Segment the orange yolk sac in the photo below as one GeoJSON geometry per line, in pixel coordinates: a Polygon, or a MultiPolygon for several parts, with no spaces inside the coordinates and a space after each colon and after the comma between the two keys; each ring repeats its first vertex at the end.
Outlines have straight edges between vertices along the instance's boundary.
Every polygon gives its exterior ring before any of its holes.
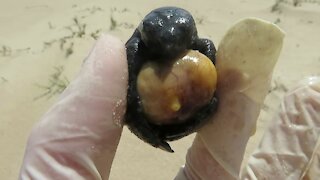
{"type": "Polygon", "coordinates": [[[144,64],[138,75],[137,84],[137,91],[140,96],[144,112],[148,118],[152,123],[160,125],[167,124],[173,124],[180,123],[191,117],[198,109],[209,103],[213,96],[216,88],[217,80],[217,73],[214,65],[208,57],[195,50],[188,50],[188,51],[175,59],[165,63],[154,61],[149,61],[144,64]]]}

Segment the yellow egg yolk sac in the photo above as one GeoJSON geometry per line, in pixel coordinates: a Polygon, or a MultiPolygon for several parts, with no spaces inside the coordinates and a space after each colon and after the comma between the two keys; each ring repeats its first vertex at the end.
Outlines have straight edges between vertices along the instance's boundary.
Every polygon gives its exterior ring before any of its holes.
{"type": "Polygon", "coordinates": [[[183,122],[185,120],[190,117],[200,108],[209,103],[213,96],[216,88],[217,80],[217,73],[214,65],[208,57],[195,50],[190,50],[181,56],[167,63],[163,63],[151,60],[144,64],[138,76],[137,83],[137,88],[142,104],[145,113],[153,124],[171,124],[183,122]]]}

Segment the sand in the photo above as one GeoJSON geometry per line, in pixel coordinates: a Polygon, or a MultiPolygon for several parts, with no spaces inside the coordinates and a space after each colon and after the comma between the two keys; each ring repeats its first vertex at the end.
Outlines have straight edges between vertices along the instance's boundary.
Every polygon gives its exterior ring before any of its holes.
{"type": "MultiPolygon", "coordinates": [[[[320,75],[320,1],[300,1],[296,7],[292,1],[284,1],[277,3],[273,1],[255,0],[233,0],[220,1],[216,0],[180,1],[175,3],[165,0],[154,2],[140,0],[136,1],[128,1],[120,0],[116,2],[109,1],[59,0],[54,1],[24,0],[2,0],[0,8],[0,145],[0,179],[17,179],[27,139],[32,127],[55,101],[56,98],[63,89],[74,77],[98,35],[102,32],[113,34],[125,42],[146,13],[157,7],[171,5],[179,6],[189,10],[195,16],[200,36],[210,38],[217,45],[228,28],[236,21],[245,17],[258,17],[278,24],[286,33],[284,47],[275,70],[273,78],[273,84],[260,116],[256,134],[251,139],[247,148],[247,155],[251,152],[257,144],[269,119],[276,110],[280,99],[287,90],[305,77],[312,75],[320,75]]],[[[194,134],[171,144],[177,153],[170,154],[151,147],[140,141],[125,128],[123,134],[113,166],[110,178],[116,180],[124,179],[128,180],[133,179],[172,179],[184,161],[186,152],[192,141],[194,134]]]]}

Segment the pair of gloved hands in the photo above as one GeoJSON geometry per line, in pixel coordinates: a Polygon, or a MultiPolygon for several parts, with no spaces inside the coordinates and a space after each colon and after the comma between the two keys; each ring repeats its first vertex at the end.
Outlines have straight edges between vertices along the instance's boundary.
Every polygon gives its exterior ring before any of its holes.
{"type": "MultiPolygon", "coordinates": [[[[221,99],[219,111],[215,116],[216,120],[202,128],[198,133],[186,157],[186,164],[177,175],[176,179],[233,179],[237,178],[244,179],[300,179],[308,175],[313,178],[319,172],[320,142],[319,138],[320,132],[320,82],[315,78],[304,86],[298,87],[285,96],[278,114],[273,119],[260,145],[250,158],[246,166],[240,174],[240,168],[247,142],[254,131],[260,108],[266,92],[257,92],[262,90],[254,87],[245,92],[236,91],[240,84],[249,82],[240,80],[232,85],[223,82],[228,79],[218,79],[221,99]],[[255,93],[265,93],[260,97],[253,97],[255,93]]],[[[28,142],[20,174],[20,179],[108,179],[112,163],[119,141],[122,129],[114,119],[121,119],[125,111],[126,104],[119,101],[125,102],[127,90],[127,64],[124,44],[114,37],[102,35],[89,55],[76,79],[68,86],[59,99],[43,117],[41,121],[34,127],[28,142]],[[114,117],[114,111],[119,117],[114,117]]],[[[229,78],[237,78],[239,74],[229,71],[229,78]]]]}

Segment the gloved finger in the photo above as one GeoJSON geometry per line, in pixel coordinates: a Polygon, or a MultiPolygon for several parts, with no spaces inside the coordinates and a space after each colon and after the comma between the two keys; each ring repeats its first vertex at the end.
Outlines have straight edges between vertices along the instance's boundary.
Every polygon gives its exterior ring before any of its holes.
{"type": "MultiPolygon", "coordinates": [[[[199,145],[203,145],[207,149],[207,153],[227,172],[234,178],[238,177],[247,142],[250,136],[254,133],[257,119],[260,112],[260,108],[268,91],[272,75],[273,69],[279,56],[282,45],[284,34],[278,27],[271,23],[256,19],[249,18],[239,22],[230,29],[219,44],[217,55],[217,64],[218,78],[217,93],[219,100],[219,106],[217,112],[213,115],[212,122],[208,124],[199,131],[195,140],[201,142],[194,142],[187,156],[187,166],[195,168],[190,172],[195,172],[199,174],[205,172],[207,176],[204,179],[212,177],[212,173],[216,173],[216,167],[211,167],[209,162],[203,161],[209,163],[195,166],[198,158],[201,159],[203,154],[196,154],[191,156],[191,152],[198,152],[199,145]]],[[[227,176],[220,179],[227,179],[227,176]]]]}
{"type": "Polygon", "coordinates": [[[193,143],[192,147],[188,151],[186,162],[187,162],[185,166],[181,168],[176,177],[175,176],[175,180],[201,180],[214,179],[233,180],[234,178],[233,176],[229,174],[229,173],[225,168],[221,166],[217,160],[212,156],[207,148],[204,144],[202,140],[198,140],[199,136],[197,136],[193,143]]]}
{"type": "Polygon", "coordinates": [[[299,87],[295,88],[292,92],[288,93],[281,104],[278,114],[273,118],[259,146],[250,157],[247,165],[242,175],[242,179],[318,179],[320,174],[320,168],[319,164],[320,154],[320,80],[310,79],[307,86],[299,87]]]}
{"type": "Polygon", "coordinates": [[[34,128],[29,138],[22,167],[20,174],[20,179],[107,179],[119,140],[122,130],[122,126],[120,121],[123,117],[126,105],[127,76],[127,69],[126,54],[124,44],[114,37],[102,35],[95,45],[85,62],[79,74],[66,89],[58,100],[34,128]]]}

